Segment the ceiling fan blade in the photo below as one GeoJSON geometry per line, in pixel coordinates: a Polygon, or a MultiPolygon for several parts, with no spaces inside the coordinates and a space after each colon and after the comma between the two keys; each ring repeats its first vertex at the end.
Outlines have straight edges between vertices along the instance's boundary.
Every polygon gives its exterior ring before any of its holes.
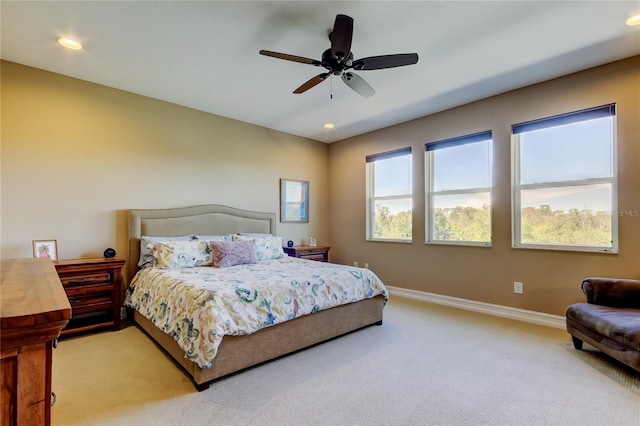
{"type": "Polygon", "coordinates": [[[322,62],[312,59],[298,56],[287,54],[276,52],[265,50],[261,50],[258,52],[262,55],[296,62],[318,66],[320,66],[322,62]]]}
{"type": "Polygon", "coordinates": [[[353,29],[353,19],[346,15],[338,14],[336,17],[333,30],[330,35],[331,47],[332,56],[340,62],[349,56],[351,48],[353,29]]]}
{"type": "Polygon", "coordinates": [[[367,57],[353,61],[352,68],[356,70],[373,70],[390,68],[416,64],[418,61],[418,57],[417,53],[410,53],[406,54],[398,54],[367,57]]]}
{"type": "Polygon", "coordinates": [[[292,92],[295,94],[300,94],[305,92],[323,81],[331,74],[329,73],[324,73],[316,76],[308,80],[295,90],[292,92]]]}
{"type": "Polygon", "coordinates": [[[363,79],[359,76],[350,72],[344,72],[341,77],[344,83],[353,90],[364,97],[370,97],[375,94],[375,90],[363,79]]]}

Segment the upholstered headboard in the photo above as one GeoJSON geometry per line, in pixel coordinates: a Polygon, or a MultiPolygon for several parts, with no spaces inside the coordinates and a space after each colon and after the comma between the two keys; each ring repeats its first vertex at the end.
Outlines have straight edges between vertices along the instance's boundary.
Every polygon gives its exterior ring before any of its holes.
{"type": "Polygon", "coordinates": [[[129,231],[129,242],[128,275],[130,281],[137,271],[137,265],[140,254],[140,242],[141,236],[157,236],[174,237],[192,234],[207,235],[220,235],[247,232],[276,234],[276,213],[270,213],[249,211],[221,205],[200,205],[191,207],[164,209],[130,209],[128,217],[129,231]]]}

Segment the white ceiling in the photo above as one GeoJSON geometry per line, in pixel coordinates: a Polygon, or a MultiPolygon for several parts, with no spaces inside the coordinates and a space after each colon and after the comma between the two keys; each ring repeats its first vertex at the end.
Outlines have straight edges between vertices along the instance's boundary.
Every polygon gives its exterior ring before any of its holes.
{"type": "Polygon", "coordinates": [[[328,143],[409,120],[503,92],[623,58],[640,54],[640,27],[627,27],[624,20],[640,11],[640,1],[350,1],[226,1],[101,1],[1,1],[1,58],[27,65],[328,143]],[[355,58],[396,53],[419,53],[417,65],[390,69],[358,72],[377,92],[372,98],[363,98],[334,77],[299,95],[290,93],[305,81],[325,70],[317,67],[258,55],[260,48],[319,60],[330,44],[327,36],[337,13],[355,18],[352,48],[355,58]],[[69,51],[56,44],[57,37],[73,37],[85,45],[82,51],[69,51]],[[337,127],[327,131],[321,126],[330,121],[337,127]]]}

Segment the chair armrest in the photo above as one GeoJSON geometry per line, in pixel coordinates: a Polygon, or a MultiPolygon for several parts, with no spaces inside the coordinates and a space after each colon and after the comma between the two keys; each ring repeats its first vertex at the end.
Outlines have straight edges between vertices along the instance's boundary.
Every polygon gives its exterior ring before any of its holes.
{"type": "Polygon", "coordinates": [[[594,277],[584,278],[582,285],[582,289],[587,299],[587,303],[615,307],[640,308],[640,280],[622,279],[594,277]]]}

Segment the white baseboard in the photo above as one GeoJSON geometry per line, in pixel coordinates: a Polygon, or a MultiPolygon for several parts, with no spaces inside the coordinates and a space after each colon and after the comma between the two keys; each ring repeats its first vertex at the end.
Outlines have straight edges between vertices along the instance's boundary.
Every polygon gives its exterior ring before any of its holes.
{"type": "Polygon", "coordinates": [[[562,329],[565,329],[565,317],[561,316],[515,308],[470,300],[414,290],[391,286],[386,286],[390,294],[411,299],[423,301],[457,308],[491,315],[516,320],[562,329]]]}

